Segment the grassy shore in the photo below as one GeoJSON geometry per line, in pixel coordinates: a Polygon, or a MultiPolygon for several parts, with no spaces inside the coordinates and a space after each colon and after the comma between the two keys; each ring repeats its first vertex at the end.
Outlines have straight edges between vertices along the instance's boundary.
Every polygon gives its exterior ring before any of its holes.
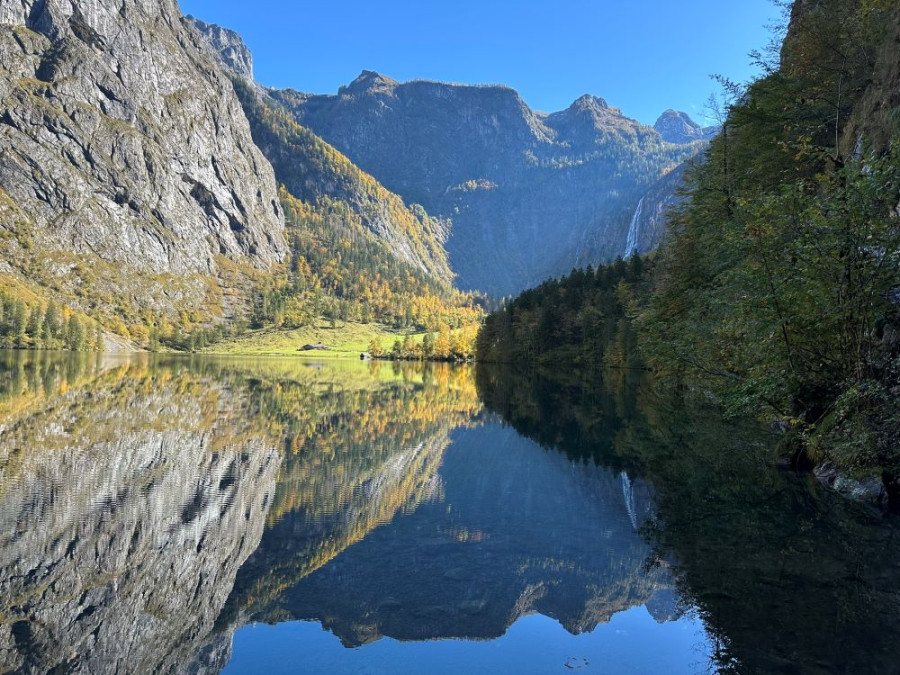
{"type": "Polygon", "coordinates": [[[420,341],[423,334],[400,330],[377,324],[362,324],[339,321],[333,329],[329,321],[321,321],[312,326],[296,329],[280,329],[268,328],[244,333],[238,337],[224,340],[209,347],[203,352],[212,354],[281,355],[305,356],[318,359],[329,358],[358,358],[361,353],[368,351],[369,344],[374,339],[379,339],[384,349],[390,349],[396,339],[402,339],[408,335],[415,335],[420,341]],[[327,346],[327,350],[300,351],[303,345],[320,344],[327,346]]]}

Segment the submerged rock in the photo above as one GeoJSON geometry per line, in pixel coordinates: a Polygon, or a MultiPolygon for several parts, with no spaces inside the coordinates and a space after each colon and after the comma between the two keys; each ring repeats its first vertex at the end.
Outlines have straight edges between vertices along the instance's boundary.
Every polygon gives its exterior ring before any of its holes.
{"type": "Polygon", "coordinates": [[[843,474],[830,462],[826,462],[814,468],[814,475],[822,484],[849,498],[859,501],[883,506],[886,502],[887,496],[883,481],[874,476],[860,480],[851,478],[843,474]]]}

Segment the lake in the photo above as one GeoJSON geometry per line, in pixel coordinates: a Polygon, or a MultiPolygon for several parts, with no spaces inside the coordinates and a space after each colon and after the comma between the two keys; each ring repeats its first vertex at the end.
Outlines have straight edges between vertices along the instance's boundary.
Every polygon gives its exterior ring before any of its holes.
{"type": "Polygon", "coordinates": [[[43,673],[686,673],[900,673],[900,539],[893,519],[827,491],[809,477],[777,469],[772,436],[662,391],[636,370],[549,376],[500,368],[403,363],[138,355],[128,357],[0,352],[0,672],[43,673]]]}

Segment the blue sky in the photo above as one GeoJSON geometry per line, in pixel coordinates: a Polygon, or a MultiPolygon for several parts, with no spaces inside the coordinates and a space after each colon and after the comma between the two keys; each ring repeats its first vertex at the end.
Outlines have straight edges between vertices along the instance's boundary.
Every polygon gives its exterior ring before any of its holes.
{"type": "Polygon", "coordinates": [[[706,100],[717,88],[709,77],[714,72],[742,82],[754,74],[747,53],[765,46],[771,36],[766,28],[779,14],[771,0],[543,0],[195,0],[179,0],[183,13],[239,31],[254,53],[256,80],[265,85],[317,93],[335,93],[338,87],[353,80],[364,69],[377,71],[398,80],[425,79],[467,83],[502,83],[517,89],[532,108],[548,112],[563,109],[585,92],[602,97],[628,115],[650,124],[666,107],[683,110],[702,120],[706,100]]]}

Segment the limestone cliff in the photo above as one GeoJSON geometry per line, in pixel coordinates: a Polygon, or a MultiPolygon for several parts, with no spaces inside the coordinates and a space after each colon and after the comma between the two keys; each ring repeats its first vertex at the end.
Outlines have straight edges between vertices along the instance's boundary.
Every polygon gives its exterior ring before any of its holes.
{"type": "Polygon", "coordinates": [[[444,246],[448,235],[446,222],[432,217],[417,205],[393,193],[310,130],[300,125],[285,108],[277,92],[265,89],[253,81],[249,51],[237,33],[188,17],[210,53],[235,80],[235,87],[250,123],[254,140],[273,166],[278,180],[294,196],[317,210],[341,212],[344,223],[388,256],[444,285],[448,285],[453,277],[444,246]]]}
{"type": "Polygon", "coordinates": [[[718,133],[718,128],[713,126],[703,127],[692,120],[690,116],[683,112],[675,111],[670,109],[664,112],[658,119],[654,125],[655,129],[665,141],[673,143],[688,143],[696,141],[708,141],[718,133]]]}
{"type": "Polygon", "coordinates": [[[666,230],[670,210],[682,201],[679,192],[689,165],[687,161],[666,174],[655,183],[650,188],[639,200],[629,225],[625,246],[620,255],[627,257],[635,253],[643,255],[655,249],[663,240],[666,230]]]}
{"type": "Polygon", "coordinates": [[[225,67],[226,71],[250,81],[254,80],[252,53],[243,41],[242,37],[238,33],[214,24],[209,24],[188,14],[185,19],[191,25],[203,36],[205,44],[212,49],[213,55],[225,67]]]}
{"type": "MultiPolygon", "coordinates": [[[[248,269],[265,269],[285,257],[283,219],[272,168],[252,142],[249,126],[229,80],[202,48],[194,32],[184,25],[176,0],[0,0],[0,211],[0,272],[13,273],[90,310],[107,302],[134,309],[194,309],[210,301],[209,280],[219,275],[223,258],[248,269]]],[[[228,311],[215,296],[211,316],[228,311]]]]}

